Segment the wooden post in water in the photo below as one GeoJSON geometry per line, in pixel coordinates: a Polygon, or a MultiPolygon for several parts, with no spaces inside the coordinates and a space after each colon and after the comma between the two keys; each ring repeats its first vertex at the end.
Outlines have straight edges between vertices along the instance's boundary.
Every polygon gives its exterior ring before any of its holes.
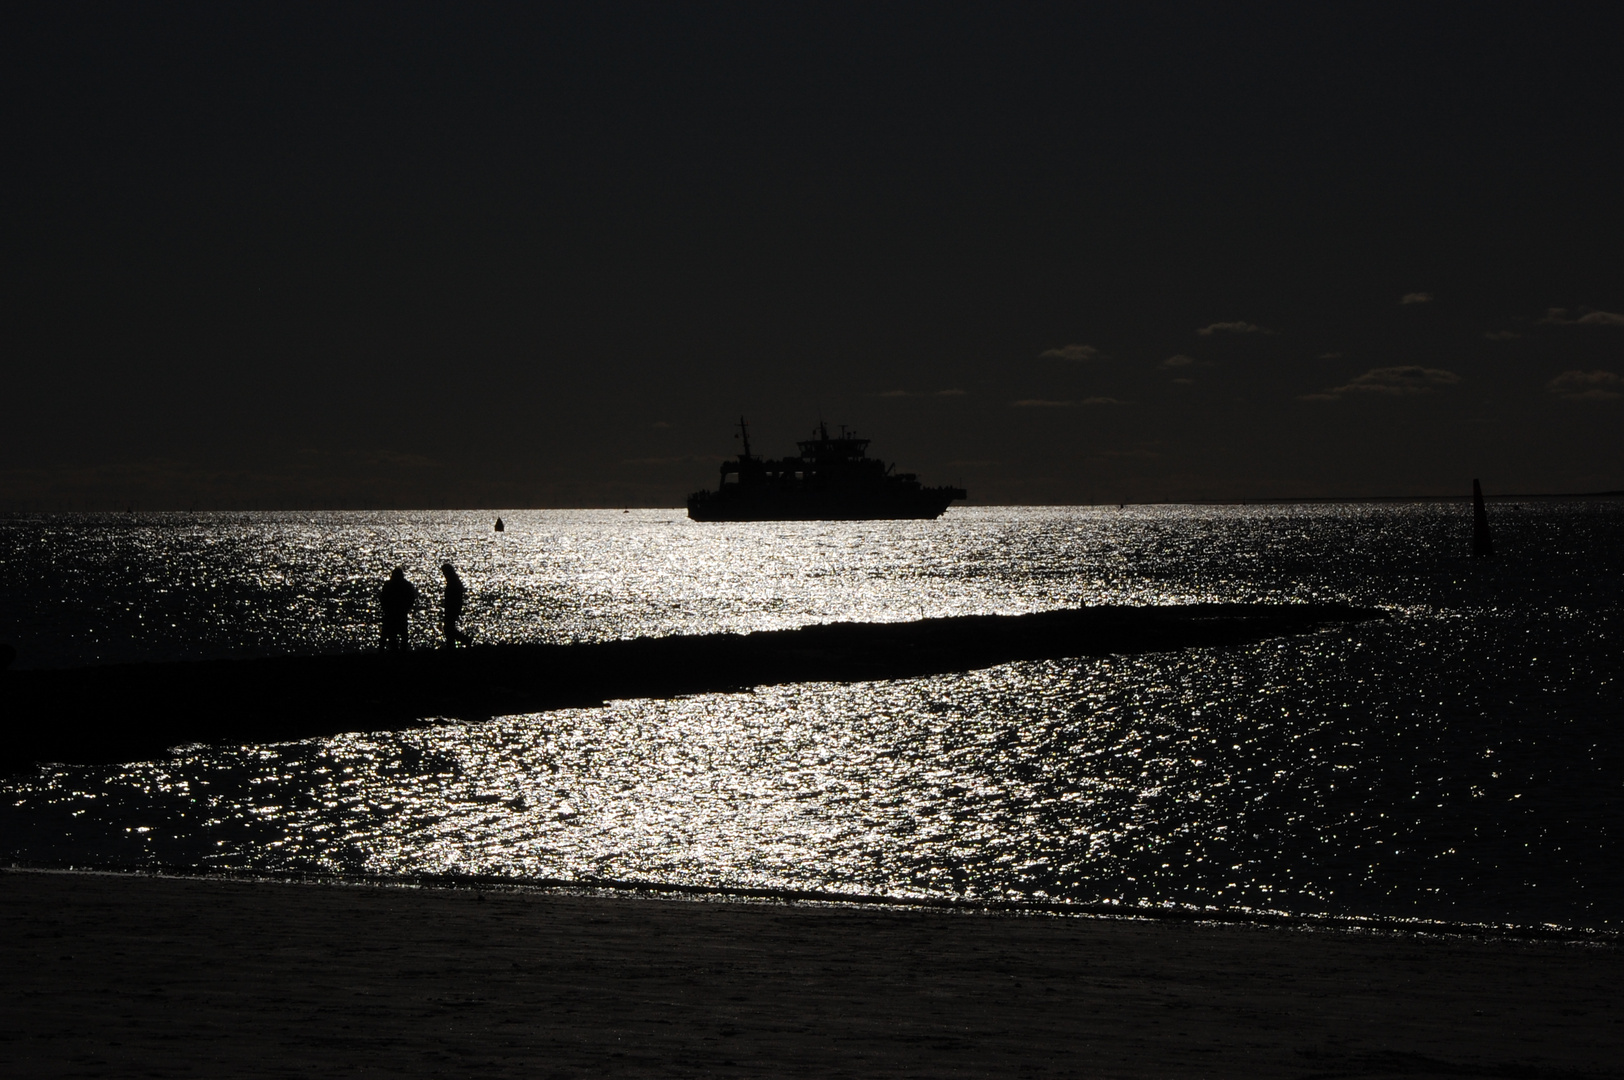
{"type": "Polygon", "coordinates": [[[1473,558],[1487,558],[1493,556],[1493,546],[1482,492],[1479,480],[1474,478],[1473,483],[1473,511],[1474,515],[1473,558]]]}

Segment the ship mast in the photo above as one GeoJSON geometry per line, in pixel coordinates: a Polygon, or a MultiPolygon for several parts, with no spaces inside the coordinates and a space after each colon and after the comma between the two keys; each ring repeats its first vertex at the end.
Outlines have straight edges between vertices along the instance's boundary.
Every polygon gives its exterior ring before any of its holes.
{"type": "Polygon", "coordinates": [[[741,413],[739,420],[740,434],[743,444],[743,449],[742,458],[747,459],[751,457],[750,444],[748,434],[748,428],[744,417],[741,413]]]}

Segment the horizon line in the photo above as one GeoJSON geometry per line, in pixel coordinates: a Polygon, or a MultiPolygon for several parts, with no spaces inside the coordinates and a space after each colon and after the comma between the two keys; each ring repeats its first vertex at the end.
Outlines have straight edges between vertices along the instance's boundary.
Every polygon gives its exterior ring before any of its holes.
{"type": "MultiPolygon", "coordinates": [[[[313,513],[355,513],[372,512],[515,513],[558,510],[606,511],[657,510],[686,512],[686,506],[636,505],[474,506],[449,507],[417,506],[326,506],[294,505],[241,507],[162,506],[144,507],[128,504],[122,508],[111,506],[77,509],[0,507],[0,515],[57,514],[112,514],[313,513]]],[[[1276,496],[1229,498],[1151,499],[1053,503],[977,502],[950,509],[1063,507],[1072,508],[1193,505],[1204,506],[1321,503],[1471,501],[1470,492],[1457,494],[1417,493],[1404,494],[1276,496]]],[[[1587,499],[1624,497],[1624,489],[1584,492],[1523,492],[1484,495],[1487,502],[1520,499],[1587,499]]]]}

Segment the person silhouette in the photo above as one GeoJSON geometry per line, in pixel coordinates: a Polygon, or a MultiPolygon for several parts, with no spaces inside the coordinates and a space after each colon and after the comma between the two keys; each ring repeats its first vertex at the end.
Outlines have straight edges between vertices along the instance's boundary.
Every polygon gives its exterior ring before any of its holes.
{"type": "Polygon", "coordinates": [[[418,597],[418,591],[405,577],[403,568],[396,567],[378,595],[383,614],[382,633],[382,648],[386,650],[406,651],[409,647],[408,632],[408,616],[418,597]]]}
{"type": "Polygon", "coordinates": [[[444,611],[444,648],[453,649],[458,644],[467,646],[472,644],[472,637],[458,630],[457,625],[463,609],[465,598],[465,588],[453,565],[448,562],[442,565],[442,572],[445,578],[444,611]]]}

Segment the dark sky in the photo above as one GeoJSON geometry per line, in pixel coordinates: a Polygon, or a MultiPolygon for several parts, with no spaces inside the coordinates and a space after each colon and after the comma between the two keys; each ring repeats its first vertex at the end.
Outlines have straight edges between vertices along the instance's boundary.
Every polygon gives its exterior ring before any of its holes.
{"type": "Polygon", "coordinates": [[[585,4],[10,5],[0,25],[3,432],[0,507],[668,506],[713,480],[740,412],[750,417],[758,450],[784,454],[821,417],[875,438],[874,452],[985,504],[1461,492],[1479,475],[1490,492],[1624,489],[1624,8],[1445,4],[1267,5],[585,4]]]}

